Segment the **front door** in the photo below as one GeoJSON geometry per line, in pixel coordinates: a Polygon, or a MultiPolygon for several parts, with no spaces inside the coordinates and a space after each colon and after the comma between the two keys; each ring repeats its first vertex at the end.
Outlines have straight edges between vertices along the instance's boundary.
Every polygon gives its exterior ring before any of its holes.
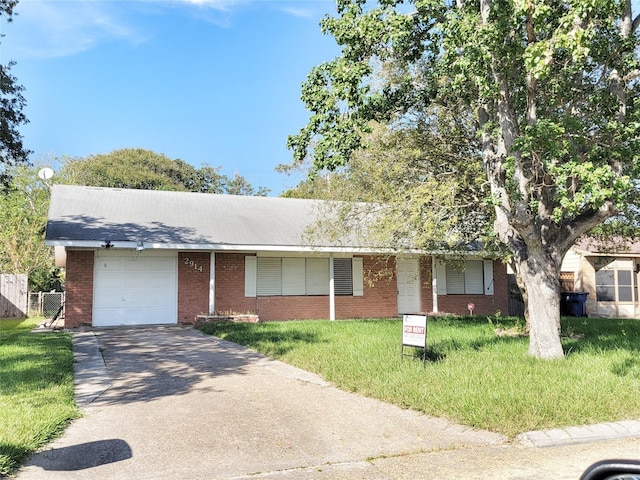
{"type": "Polygon", "coordinates": [[[420,312],[420,288],[419,265],[418,259],[412,258],[397,258],[397,266],[398,314],[414,314],[420,312]]]}

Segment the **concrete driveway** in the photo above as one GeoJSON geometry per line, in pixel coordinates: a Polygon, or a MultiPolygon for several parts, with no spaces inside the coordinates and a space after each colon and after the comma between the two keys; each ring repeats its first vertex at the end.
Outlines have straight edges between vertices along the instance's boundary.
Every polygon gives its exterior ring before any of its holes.
{"type": "Polygon", "coordinates": [[[120,479],[375,478],[369,468],[375,460],[459,449],[498,448],[506,439],[493,433],[477,431],[336,389],[315,375],[269,359],[239,346],[185,327],[151,327],[131,329],[108,329],[74,333],[74,347],[77,363],[77,395],[85,416],[71,424],[62,437],[31,458],[19,474],[18,479],[120,479]]]}

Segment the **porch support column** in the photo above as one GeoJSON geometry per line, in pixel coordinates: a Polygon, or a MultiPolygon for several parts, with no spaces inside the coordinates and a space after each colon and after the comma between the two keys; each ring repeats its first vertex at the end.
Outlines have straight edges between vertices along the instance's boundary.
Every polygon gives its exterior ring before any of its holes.
{"type": "Polygon", "coordinates": [[[332,252],[329,259],[329,294],[330,306],[329,304],[330,312],[330,320],[333,321],[336,319],[335,304],[335,297],[334,266],[334,258],[332,252]]]}
{"type": "Polygon", "coordinates": [[[436,259],[433,255],[431,258],[432,272],[432,313],[438,313],[438,285],[436,265],[436,259]]]}
{"type": "Polygon", "coordinates": [[[209,291],[209,314],[213,314],[215,311],[215,252],[211,252],[210,257],[210,268],[209,291]]]}

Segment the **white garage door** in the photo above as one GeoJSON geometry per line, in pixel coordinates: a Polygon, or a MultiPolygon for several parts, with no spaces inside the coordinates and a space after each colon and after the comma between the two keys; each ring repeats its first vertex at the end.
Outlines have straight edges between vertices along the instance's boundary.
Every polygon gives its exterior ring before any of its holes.
{"type": "Polygon", "coordinates": [[[154,324],[177,324],[177,255],[173,253],[122,251],[100,251],[96,253],[94,272],[94,289],[93,326],[147,325],[154,324]]]}

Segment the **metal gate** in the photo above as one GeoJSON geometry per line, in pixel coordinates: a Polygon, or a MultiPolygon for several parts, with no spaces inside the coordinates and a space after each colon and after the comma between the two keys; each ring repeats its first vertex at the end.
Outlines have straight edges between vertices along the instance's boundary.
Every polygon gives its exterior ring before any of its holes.
{"type": "Polygon", "coordinates": [[[65,296],[64,292],[31,292],[29,295],[29,315],[34,316],[43,316],[48,318],[53,317],[64,303],[65,296]]]}

